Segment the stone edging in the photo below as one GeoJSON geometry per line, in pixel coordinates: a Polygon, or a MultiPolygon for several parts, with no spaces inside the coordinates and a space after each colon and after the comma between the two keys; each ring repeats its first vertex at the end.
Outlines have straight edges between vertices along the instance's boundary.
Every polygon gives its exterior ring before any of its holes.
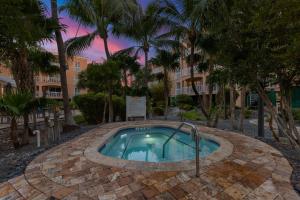
{"type": "MultiPolygon", "coordinates": [[[[176,162],[171,162],[157,163],[151,162],[135,161],[119,159],[106,156],[98,152],[98,149],[111,137],[119,131],[126,128],[144,127],[159,126],[163,124],[152,123],[154,124],[137,125],[123,126],[114,128],[104,135],[100,137],[94,138],[97,140],[87,147],[84,152],[84,156],[89,160],[96,163],[109,166],[129,169],[153,171],[182,171],[191,170],[195,169],[195,160],[188,160],[176,162]]],[[[201,133],[203,137],[217,142],[220,146],[217,150],[205,158],[200,160],[201,164],[201,167],[207,166],[214,163],[222,160],[227,157],[231,155],[233,151],[233,145],[226,139],[209,134],[205,133],[201,133]]],[[[178,126],[166,124],[162,126],[168,127],[175,128],[178,126]]]]}

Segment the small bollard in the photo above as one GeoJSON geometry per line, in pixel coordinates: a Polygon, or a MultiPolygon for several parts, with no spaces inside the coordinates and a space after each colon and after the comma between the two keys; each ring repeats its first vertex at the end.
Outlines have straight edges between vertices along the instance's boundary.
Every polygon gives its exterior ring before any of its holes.
{"type": "Polygon", "coordinates": [[[38,130],[34,130],[33,133],[35,135],[37,135],[37,147],[40,147],[40,131],[38,130]]]}

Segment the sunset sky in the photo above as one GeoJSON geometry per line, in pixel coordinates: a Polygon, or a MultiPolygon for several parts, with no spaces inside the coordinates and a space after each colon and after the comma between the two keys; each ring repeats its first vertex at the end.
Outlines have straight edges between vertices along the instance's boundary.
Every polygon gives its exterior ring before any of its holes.
{"type": "MultiPolygon", "coordinates": [[[[105,59],[105,54],[102,40],[98,37],[94,42],[91,47],[84,51],[81,55],[88,58],[91,61],[102,61],[104,57],[105,59]]],[[[66,12],[61,12],[63,13],[60,13],[61,22],[66,25],[67,25],[67,31],[63,34],[64,40],[66,40],[75,36],[78,28],[78,23],[70,18],[66,12]]],[[[124,37],[119,38],[115,37],[111,34],[109,37],[109,47],[111,52],[114,52],[135,45],[134,41],[132,41],[127,38],[122,38],[124,37]]],[[[43,46],[48,50],[52,52],[57,52],[56,43],[54,42],[50,42],[52,43],[45,43],[43,46]]],[[[93,29],[85,27],[79,26],[78,36],[83,35],[84,35],[92,30],[93,29]]],[[[139,0],[141,4],[142,4],[144,8],[151,0],[139,0]]],[[[52,11],[50,9],[50,0],[43,0],[47,6],[48,12],[52,11]]],[[[66,0],[58,0],[58,2],[59,6],[63,5],[66,0]]],[[[142,54],[140,58],[141,63],[143,60],[142,54]]]]}

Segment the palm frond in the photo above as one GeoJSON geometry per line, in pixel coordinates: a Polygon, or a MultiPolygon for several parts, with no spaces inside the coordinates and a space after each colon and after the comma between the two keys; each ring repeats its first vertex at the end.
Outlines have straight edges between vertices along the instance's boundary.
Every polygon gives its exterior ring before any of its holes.
{"type": "Polygon", "coordinates": [[[92,32],[94,33],[90,33],[86,35],[78,37],[72,38],[66,41],[65,44],[65,45],[67,56],[69,56],[71,57],[79,54],[84,50],[90,46],[92,42],[96,37],[98,33],[97,31],[92,32]]]}

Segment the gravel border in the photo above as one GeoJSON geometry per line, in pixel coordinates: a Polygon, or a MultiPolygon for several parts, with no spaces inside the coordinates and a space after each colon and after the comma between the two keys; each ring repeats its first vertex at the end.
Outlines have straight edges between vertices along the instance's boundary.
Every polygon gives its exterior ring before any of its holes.
{"type": "Polygon", "coordinates": [[[100,125],[90,125],[88,126],[83,126],[76,130],[66,133],[61,134],[61,140],[57,142],[51,144],[47,146],[43,146],[39,148],[36,147],[35,141],[35,137],[30,138],[32,142],[28,145],[22,147],[16,150],[14,149],[10,149],[0,152],[0,183],[8,180],[19,175],[23,174],[26,167],[35,157],[44,152],[60,144],[64,143],[77,137],[78,136],[83,134],[90,130],[99,126],[100,125]]]}

